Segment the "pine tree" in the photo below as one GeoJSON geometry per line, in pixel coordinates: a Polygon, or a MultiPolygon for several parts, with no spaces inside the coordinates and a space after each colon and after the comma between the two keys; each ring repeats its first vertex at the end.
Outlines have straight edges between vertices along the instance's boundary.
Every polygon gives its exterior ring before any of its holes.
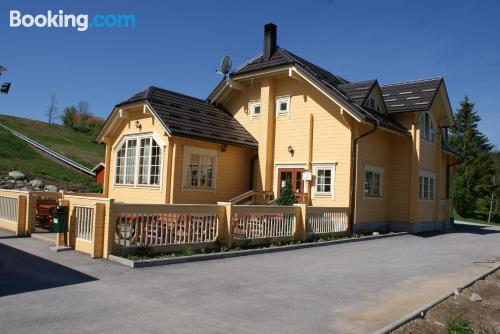
{"type": "Polygon", "coordinates": [[[453,191],[454,207],[460,215],[468,217],[475,215],[479,211],[484,212],[484,207],[485,199],[488,195],[491,184],[491,178],[494,172],[492,161],[490,153],[493,147],[486,136],[478,130],[478,124],[481,119],[474,109],[475,104],[473,104],[466,95],[460,106],[455,115],[456,126],[451,131],[450,143],[461,151],[465,158],[465,161],[457,166],[456,174],[454,178],[453,191]]]}
{"type": "Polygon", "coordinates": [[[287,180],[285,187],[284,187],[282,192],[276,200],[277,205],[281,205],[285,206],[288,205],[292,205],[296,203],[295,195],[292,189],[291,183],[287,180]]]}

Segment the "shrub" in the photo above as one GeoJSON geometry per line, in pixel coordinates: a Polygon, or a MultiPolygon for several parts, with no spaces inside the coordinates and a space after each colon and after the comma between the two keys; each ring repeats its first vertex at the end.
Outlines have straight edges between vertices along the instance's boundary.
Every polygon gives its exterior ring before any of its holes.
{"type": "Polygon", "coordinates": [[[447,334],[473,334],[473,330],[471,329],[469,321],[465,320],[457,319],[447,324],[446,331],[447,334]]]}
{"type": "Polygon", "coordinates": [[[291,183],[287,180],[285,187],[284,187],[282,192],[279,196],[276,201],[277,205],[288,206],[297,203],[296,198],[295,200],[295,195],[292,189],[291,183]]]}

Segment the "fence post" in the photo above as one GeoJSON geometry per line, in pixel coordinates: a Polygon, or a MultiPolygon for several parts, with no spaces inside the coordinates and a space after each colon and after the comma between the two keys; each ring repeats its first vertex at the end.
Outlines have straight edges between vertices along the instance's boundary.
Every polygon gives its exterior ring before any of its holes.
{"type": "Polygon", "coordinates": [[[24,235],[26,234],[27,212],[27,196],[25,195],[18,196],[17,206],[18,204],[17,213],[17,228],[16,235],[19,236],[24,235]]]}
{"type": "Polygon", "coordinates": [[[307,236],[307,231],[306,227],[307,221],[307,204],[294,204],[294,206],[298,208],[296,216],[295,227],[294,235],[294,239],[298,241],[305,241],[307,236]]]}
{"type": "Polygon", "coordinates": [[[102,203],[95,203],[94,208],[94,218],[92,236],[93,234],[93,241],[92,239],[93,244],[91,256],[93,258],[99,258],[103,257],[104,241],[104,235],[105,205],[102,203]]]}
{"type": "Polygon", "coordinates": [[[36,217],[36,211],[37,197],[30,193],[26,196],[26,206],[25,211],[26,209],[25,223],[24,230],[25,228],[25,233],[28,235],[34,232],[36,227],[35,225],[36,217]]]}
{"type": "Polygon", "coordinates": [[[224,207],[223,213],[221,219],[219,219],[221,235],[221,240],[227,248],[231,248],[233,239],[232,220],[232,203],[228,202],[218,202],[217,204],[224,207]]]}
{"type": "Polygon", "coordinates": [[[117,215],[115,211],[116,209],[114,206],[114,201],[115,200],[111,199],[105,211],[103,225],[103,250],[102,257],[107,259],[109,255],[113,254],[113,250],[115,243],[115,237],[116,221],[117,215]]]}

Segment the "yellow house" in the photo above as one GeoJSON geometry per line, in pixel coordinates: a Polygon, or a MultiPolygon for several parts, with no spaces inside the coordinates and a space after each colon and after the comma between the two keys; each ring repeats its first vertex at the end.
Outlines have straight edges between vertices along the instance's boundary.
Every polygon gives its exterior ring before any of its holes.
{"type": "Polygon", "coordinates": [[[348,207],[350,223],[358,230],[370,230],[389,226],[394,229],[418,231],[443,227],[450,217],[450,194],[451,174],[460,154],[447,143],[447,128],[455,124],[443,78],[436,78],[382,85],[376,80],[350,82],[278,46],[275,24],[267,24],[264,30],[264,46],[262,54],[232,72],[203,100],[154,87],[150,87],[116,106],[97,137],[97,142],[106,144],[104,194],[118,202],[137,203],[196,203],[203,204],[245,199],[245,195],[265,194],[270,198],[256,197],[261,204],[278,196],[287,182],[291,183],[298,201],[313,206],[348,207]]]}

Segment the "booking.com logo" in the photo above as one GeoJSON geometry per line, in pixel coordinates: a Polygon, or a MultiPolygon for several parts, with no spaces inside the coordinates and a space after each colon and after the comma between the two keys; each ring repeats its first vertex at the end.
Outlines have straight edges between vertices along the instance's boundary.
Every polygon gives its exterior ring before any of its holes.
{"type": "Polygon", "coordinates": [[[87,31],[89,27],[96,28],[121,28],[136,27],[136,19],[135,15],[129,14],[96,14],[89,19],[89,15],[85,14],[65,14],[63,10],[59,10],[54,13],[49,9],[46,14],[39,14],[35,15],[27,14],[22,15],[19,10],[10,10],[10,28],[25,27],[52,28],[76,28],[79,32],[87,31]]]}

